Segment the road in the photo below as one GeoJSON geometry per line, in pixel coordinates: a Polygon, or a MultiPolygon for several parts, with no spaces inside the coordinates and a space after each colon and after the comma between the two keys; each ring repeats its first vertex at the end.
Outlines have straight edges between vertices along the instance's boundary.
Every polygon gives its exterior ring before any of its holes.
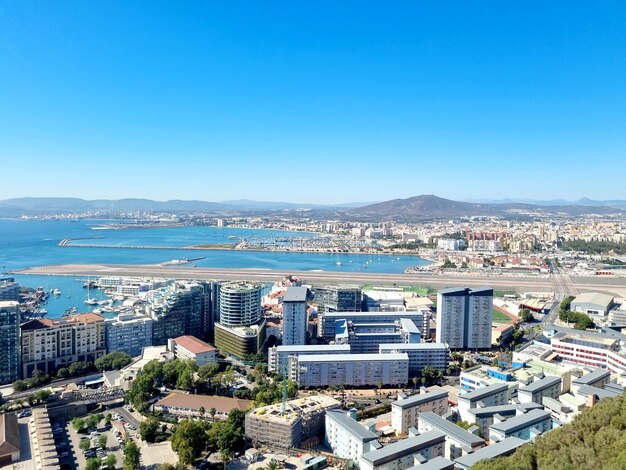
{"type": "Polygon", "coordinates": [[[562,291],[575,289],[579,290],[626,291],[626,278],[613,277],[593,278],[578,278],[571,280],[563,274],[538,277],[523,276],[483,275],[469,276],[465,275],[407,274],[392,274],[353,272],[295,271],[283,271],[253,268],[238,269],[228,268],[215,268],[183,266],[83,264],[68,264],[28,268],[13,273],[16,274],[82,276],[125,276],[156,277],[203,280],[243,280],[273,282],[288,274],[298,277],[311,284],[332,283],[377,284],[390,285],[394,284],[441,287],[462,285],[471,287],[487,285],[496,289],[512,288],[522,291],[535,290],[552,291],[556,286],[562,291]]]}

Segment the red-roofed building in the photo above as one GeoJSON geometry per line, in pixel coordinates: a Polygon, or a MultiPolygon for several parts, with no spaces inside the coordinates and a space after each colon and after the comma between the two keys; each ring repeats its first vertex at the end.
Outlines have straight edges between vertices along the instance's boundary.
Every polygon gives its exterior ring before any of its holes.
{"type": "Polygon", "coordinates": [[[187,335],[174,338],[168,339],[168,349],[174,354],[175,358],[185,360],[190,359],[195,361],[198,366],[201,366],[208,363],[213,363],[217,361],[217,352],[216,348],[201,340],[193,336],[187,335]]]}

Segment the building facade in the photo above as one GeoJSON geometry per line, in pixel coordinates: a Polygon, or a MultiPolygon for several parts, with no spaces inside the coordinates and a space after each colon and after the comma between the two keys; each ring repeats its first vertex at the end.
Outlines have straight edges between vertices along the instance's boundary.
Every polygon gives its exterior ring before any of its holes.
{"type": "Polygon", "coordinates": [[[418,426],[418,416],[420,412],[430,411],[442,416],[447,413],[449,409],[448,398],[448,392],[438,387],[423,393],[419,393],[410,397],[403,399],[399,397],[397,401],[391,403],[391,425],[399,434],[408,434],[410,428],[418,426]]]}
{"type": "Polygon", "coordinates": [[[91,313],[85,313],[59,319],[39,319],[31,320],[21,325],[21,363],[23,379],[31,376],[36,369],[46,373],[53,374],[58,368],[67,367],[74,362],[83,361],[93,362],[106,353],[106,339],[104,317],[91,313]]]}
{"type": "Polygon", "coordinates": [[[199,367],[206,364],[217,362],[217,352],[216,348],[197,338],[189,335],[168,339],[168,349],[173,353],[175,358],[182,360],[193,360],[199,367]]]}
{"type": "Polygon", "coordinates": [[[130,315],[119,314],[116,318],[105,319],[106,341],[107,351],[111,352],[115,351],[124,352],[128,354],[132,357],[140,356],[144,347],[152,345],[153,333],[152,328],[154,320],[147,316],[130,314],[130,315]]]}
{"type": "Polygon", "coordinates": [[[430,366],[445,373],[449,363],[449,350],[444,343],[406,343],[404,344],[380,344],[379,351],[382,354],[395,353],[406,353],[409,359],[409,373],[410,377],[414,377],[420,373],[424,367],[430,366]]]}
{"type": "Polygon", "coordinates": [[[423,460],[427,461],[437,457],[443,457],[445,449],[445,435],[438,431],[430,431],[423,434],[405,439],[383,447],[380,449],[363,454],[359,459],[359,468],[362,470],[406,470],[415,466],[417,461],[423,460]]]}
{"type": "Polygon", "coordinates": [[[19,379],[20,373],[20,331],[19,320],[20,314],[18,308],[19,304],[15,301],[0,301],[0,350],[2,353],[0,356],[0,384],[6,384],[11,383],[19,379]]]}
{"type": "Polygon", "coordinates": [[[360,287],[336,286],[326,286],[324,287],[318,287],[314,289],[314,298],[320,313],[327,312],[354,312],[362,310],[362,291],[360,287]]]}
{"type": "Polygon", "coordinates": [[[328,410],[325,416],[325,443],[333,452],[337,456],[344,459],[355,461],[363,454],[379,447],[377,435],[368,430],[356,421],[356,410],[347,412],[340,410],[328,410]]]}
{"type": "Polygon", "coordinates": [[[493,300],[493,289],[485,287],[483,288],[455,288],[442,290],[438,293],[437,314],[437,325],[436,342],[448,344],[450,349],[470,350],[475,349],[491,349],[491,335],[493,300]]]}
{"type": "Polygon", "coordinates": [[[302,345],[306,343],[306,336],[308,323],[307,304],[308,288],[299,286],[289,286],[283,298],[282,345],[302,345]]]}

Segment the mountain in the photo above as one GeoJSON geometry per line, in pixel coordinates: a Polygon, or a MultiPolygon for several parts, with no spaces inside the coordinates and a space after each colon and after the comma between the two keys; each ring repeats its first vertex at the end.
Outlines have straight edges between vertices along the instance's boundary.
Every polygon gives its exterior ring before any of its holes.
{"type": "Polygon", "coordinates": [[[94,200],[86,200],[78,198],[38,197],[25,197],[0,201],[0,217],[12,217],[25,215],[51,214],[96,211],[109,211],[114,212],[135,211],[158,212],[189,212],[254,211],[274,211],[304,209],[330,209],[344,207],[358,207],[369,203],[353,203],[333,205],[327,205],[300,203],[255,201],[251,200],[240,200],[217,202],[212,202],[196,200],[179,200],[157,201],[146,199],[137,199],[131,198],[115,200],[100,199],[94,200]]]}
{"type": "Polygon", "coordinates": [[[570,201],[562,199],[548,200],[520,199],[501,199],[497,200],[485,199],[469,199],[465,202],[487,204],[504,204],[519,203],[536,205],[541,206],[566,206],[570,205],[585,206],[610,207],[626,208],[626,200],[594,200],[587,198],[582,198],[575,201],[570,201]]]}
{"type": "Polygon", "coordinates": [[[556,205],[542,206],[534,204],[520,203],[476,203],[455,201],[431,195],[422,195],[404,199],[396,199],[345,211],[346,216],[364,220],[392,220],[410,222],[416,222],[425,220],[453,218],[467,216],[521,216],[558,214],[573,216],[588,214],[609,214],[622,212],[619,208],[602,206],[568,205],[556,205]]]}

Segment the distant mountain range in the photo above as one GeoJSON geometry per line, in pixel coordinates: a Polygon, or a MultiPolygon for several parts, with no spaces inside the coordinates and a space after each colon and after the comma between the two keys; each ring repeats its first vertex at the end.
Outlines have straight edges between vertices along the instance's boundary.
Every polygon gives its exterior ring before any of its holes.
{"type": "Polygon", "coordinates": [[[626,200],[594,200],[587,198],[582,198],[575,201],[568,201],[563,199],[547,200],[521,199],[502,199],[498,200],[482,199],[469,199],[465,202],[480,203],[503,204],[520,203],[537,205],[542,206],[566,206],[570,205],[585,206],[598,206],[613,207],[626,208],[626,200]]]}
{"type": "Polygon", "coordinates": [[[100,199],[94,200],[87,200],[76,198],[39,197],[24,197],[4,200],[0,201],[0,217],[12,217],[24,215],[51,214],[96,211],[122,212],[127,211],[166,212],[215,212],[232,211],[236,212],[259,211],[271,211],[305,209],[331,209],[360,207],[371,203],[351,203],[332,205],[290,203],[286,202],[273,202],[246,200],[238,200],[218,202],[213,202],[194,200],[178,200],[158,201],[147,199],[137,199],[131,198],[115,200],[100,199]]]}
{"type": "Polygon", "coordinates": [[[243,200],[216,202],[189,200],[156,201],[147,199],[87,200],[76,198],[19,198],[0,201],[0,217],[14,217],[24,215],[36,215],[98,211],[125,212],[142,211],[146,212],[187,213],[202,212],[212,214],[239,214],[254,213],[267,215],[285,212],[295,214],[299,211],[306,211],[307,216],[323,219],[349,219],[373,221],[391,220],[413,222],[436,219],[443,219],[467,216],[529,216],[535,214],[551,215],[556,214],[573,216],[589,214],[613,214],[626,212],[626,201],[593,201],[589,199],[582,199],[573,203],[554,201],[545,201],[532,203],[513,201],[483,202],[471,202],[455,201],[431,195],[422,195],[404,199],[394,199],[389,201],[374,203],[354,203],[331,205],[243,200]]]}

